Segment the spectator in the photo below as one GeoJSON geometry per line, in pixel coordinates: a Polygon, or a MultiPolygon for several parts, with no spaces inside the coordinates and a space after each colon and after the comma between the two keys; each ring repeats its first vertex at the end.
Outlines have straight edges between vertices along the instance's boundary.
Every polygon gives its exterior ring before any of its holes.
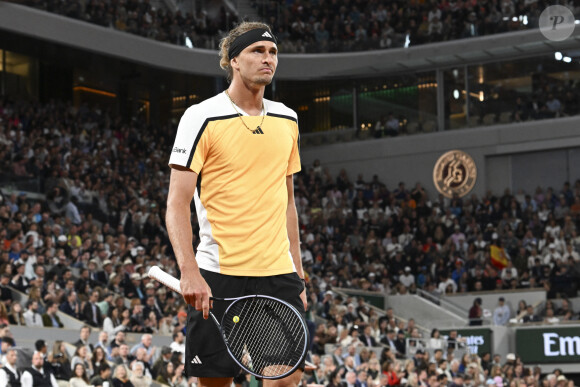
{"type": "Polygon", "coordinates": [[[469,325],[473,326],[477,326],[482,325],[483,321],[482,319],[483,313],[483,311],[481,307],[482,301],[480,297],[476,297],[478,298],[475,298],[472,306],[469,311],[469,325]]]}
{"type": "Polygon", "coordinates": [[[123,331],[119,331],[115,334],[115,338],[111,341],[110,346],[110,350],[111,354],[113,353],[113,349],[120,347],[121,344],[125,344],[125,334],[123,331]]]}
{"type": "Polygon", "coordinates": [[[188,384],[187,379],[184,375],[184,364],[180,364],[175,367],[175,370],[174,375],[171,381],[173,386],[178,387],[188,387],[188,384]]]}
{"type": "Polygon", "coordinates": [[[124,331],[128,330],[130,325],[130,313],[128,309],[124,308],[120,309],[116,307],[109,309],[109,315],[104,319],[103,324],[103,330],[107,332],[110,336],[115,336],[117,332],[124,331]]]}
{"type": "Polygon", "coordinates": [[[143,348],[138,348],[134,354],[135,358],[134,362],[139,362],[143,363],[144,369],[143,374],[146,376],[152,377],[151,366],[151,365],[147,360],[147,351],[143,348]]]}
{"type": "Polygon", "coordinates": [[[516,316],[520,316],[519,315],[527,312],[527,304],[525,300],[520,300],[518,304],[518,307],[516,311],[516,316]]]}
{"type": "Polygon", "coordinates": [[[103,349],[108,360],[110,358],[109,345],[108,346],[109,337],[107,331],[103,330],[99,332],[98,342],[94,344],[94,349],[99,348],[99,347],[103,349]]]}
{"type": "Polygon", "coordinates": [[[89,301],[85,305],[82,310],[82,318],[84,322],[94,327],[101,327],[103,324],[103,318],[101,314],[101,311],[97,303],[99,299],[99,293],[96,289],[90,293],[89,301]]]}
{"type": "Polygon", "coordinates": [[[407,265],[404,269],[404,274],[399,275],[399,282],[407,288],[410,288],[415,282],[415,278],[414,276],[411,272],[411,268],[407,265]]]}
{"type": "Polygon", "coordinates": [[[131,383],[136,387],[147,387],[151,386],[152,380],[150,376],[144,374],[145,367],[143,363],[139,361],[132,362],[132,375],[130,378],[131,383]]]}
{"type": "Polygon", "coordinates": [[[102,346],[95,346],[94,350],[92,354],[91,361],[93,371],[93,375],[96,373],[102,364],[107,362],[107,354],[105,350],[102,346]]]}
{"type": "Polygon", "coordinates": [[[96,387],[104,387],[104,383],[106,382],[112,385],[111,374],[111,366],[107,362],[103,362],[98,369],[98,374],[94,376],[90,379],[90,384],[96,387]]]}
{"type": "Polygon", "coordinates": [[[53,374],[45,369],[44,364],[44,360],[41,354],[37,351],[33,353],[32,360],[32,365],[24,370],[21,376],[21,383],[22,387],[44,386],[49,385],[53,387],[59,387],[56,379],[53,374]]]}
{"type": "Polygon", "coordinates": [[[121,364],[120,364],[115,367],[115,370],[112,382],[112,386],[115,387],[135,387],[129,379],[127,369],[125,365],[121,364]]]}
{"type": "Polygon", "coordinates": [[[392,112],[389,112],[387,118],[384,131],[385,135],[390,136],[397,136],[399,133],[399,125],[400,125],[399,121],[394,115],[392,112]]]}
{"type": "Polygon", "coordinates": [[[73,387],[89,387],[89,378],[88,378],[86,370],[83,364],[79,363],[77,363],[74,367],[73,372],[73,376],[70,380],[70,386],[73,387]]]}
{"type": "Polygon", "coordinates": [[[103,261],[103,268],[101,271],[97,272],[97,281],[101,284],[105,286],[108,285],[110,276],[113,270],[112,261],[108,260],[103,261]]]}
{"type": "Polygon", "coordinates": [[[6,307],[10,307],[13,299],[12,292],[12,291],[9,286],[11,276],[7,273],[3,273],[0,277],[0,301],[3,302],[6,307]]]}
{"type": "Polygon", "coordinates": [[[85,346],[89,355],[91,354],[94,348],[93,344],[92,344],[88,341],[90,337],[91,331],[92,331],[90,326],[84,325],[80,330],[79,336],[79,340],[72,344],[76,347],[83,346],[85,346]]]}
{"type": "Polygon", "coordinates": [[[412,359],[414,363],[416,369],[419,369],[426,368],[427,364],[426,365],[425,357],[426,355],[424,350],[420,348],[416,350],[415,354],[412,359]]]}
{"type": "Polygon", "coordinates": [[[129,351],[129,348],[127,344],[123,343],[118,347],[118,354],[117,356],[113,358],[113,362],[118,365],[121,364],[127,366],[129,366],[131,363],[135,358],[129,351]]]}
{"type": "Polygon", "coordinates": [[[5,358],[5,361],[0,369],[0,386],[15,386],[20,385],[21,373],[17,368],[18,351],[12,348],[7,351],[5,358]]]}
{"type": "Polygon", "coordinates": [[[67,294],[65,301],[60,304],[59,309],[60,311],[69,315],[75,318],[78,318],[80,314],[80,306],[77,300],[77,296],[76,292],[72,291],[67,294]]]}
{"type": "Polygon", "coordinates": [[[46,361],[51,367],[53,373],[58,382],[63,381],[63,382],[68,381],[71,377],[71,365],[66,348],[65,343],[61,340],[56,340],[53,346],[53,350],[48,356],[46,361]]]}
{"type": "MultiPolygon", "coordinates": [[[[91,360],[91,353],[87,352],[87,347],[83,345],[76,347],[74,355],[71,361],[71,370],[75,371],[76,365],[81,364],[88,375],[92,378],[94,371],[91,360]]],[[[74,372],[73,375],[74,377],[74,372]]]]}
{"type": "Polygon", "coordinates": [[[360,340],[364,343],[363,344],[369,347],[375,347],[377,346],[377,342],[375,338],[372,334],[372,328],[370,325],[366,325],[363,329],[363,334],[360,340]]]}
{"type": "Polygon", "coordinates": [[[357,373],[353,371],[348,371],[345,376],[346,386],[347,387],[362,387],[361,381],[357,380],[357,373]]]}
{"type": "Polygon", "coordinates": [[[561,111],[561,103],[553,94],[549,94],[548,96],[548,100],[546,102],[546,106],[548,109],[549,113],[551,117],[557,117],[560,115],[561,111]]]}
{"type": "Polygon", "coordinates": [[[27,326],[32,327],[36,326],[41,328],[43,326],[42,317],[38,312],[38,302],[33,300],[29,300],[27,306],[27,311],[23,315],[26,325],[27,326]]]}
{"type": "Polygon", "coordinates": [[[456,293],[457,289],[457,284],[448,275],[448,273],[444,272],[442,273],[441,274],[441,281],[438,286],[437,290],[440,294],[455,293],[456,293]]]}
{"type": "Polygon", "coordinates": [[[561,304],[559,308],[555,311],[555,315],[563,317],[566,320],[570,320],[572,315],[575,313],[573,311],[570,307],[570,303],[568,299],[564,298],[561,300],[561,304]]]}
{"type": "Polygon", "coordinates": [[[346,387],[342,381],[342,374],[344,373],[344,369],[340,368],[330,373],[328,379],[329,377],[329,382],[327,386],[328,387],[346,387]]]}
{"type": "Polygon", "coordinates": [[[532,305],[530,304],[531,305],[527,305],[526,311],[526,315],[522,318],[524,323],[537,322],[541,322],[542,318],[534,313],[534,309],[532,305]]]}
{"type": "Polygon", "coordinates": [[[24,313],[22,310],[22,305],[21,305],[17,302],[13,302],[11,306],[10,307],[10,311],[8,314],[8,322],[12,325],[18,325],[22,326],[26,325],[26,321],[24,318],[24,313]]]}
{"type": "Polygon", "coordinates": [[[16,260],[14,264],[14,268],[16,272],[12,279],[10,283],[13,288],[23,293],[27,293],[27,289],[29,288],[29,280],[25,277],[24,272],[25,269],[24,262],[20,260],[16,260]]]}
{"type": "Polygon", "coordinates": [[[145,361],[149,363],[149,364],[153,364],[154,359],[153,358],[156,351],[156,347],[152,343],[152,334],[142,334],[140,343],[136,345],[131,348],[131,354],[135,355],[135,353],[139,348],[143,348],[146,352],[145,361]]]}
{"type": "Polygon", "coordinates": [[[181,354],[182,358],[182,363],[186,362],[185,361],[185,337],[183,333],[184,332],[178,331],[174,333],[173,334],[173,341],[170,345],[170,350],[171,348],[172,352],[177,352],[181,354]]]}
{"type": "Polygon", "coordinates": [[[43,326],[48,327],[63,328],[64,325],[57,314],[58,309],[58,305],[52,300],[48,300],[45,305],[46,309],[46,313],[42,317],[43,326]]]}
{"type": "Polygon", "coordinates": [[[10,323],[8,312],[5,305],[4,304],[0,302],[0,325],[9,325],[10,323]]]}
{"type": "Polygon", "coordinates": [[[397,337],[395,341],[396,356],[399,358],[404,358],[406,355],[406,342],[405,331],[401,330],[400,329],[397,333],[397,337]]]}
{"type": "Polygon", "coordinates": [[[145,294],[141,288],[141,275],[137,273],[134,273],[129,276],[131,281],[126,284],[124,289],[125,291],[125,297],[129,298],[133,298],[137,297],[142,300],[145,294]]]}
{"type": "Polygon", "coordinates": [[[170,361],[166,362],[163,362],[161,365],[163,366],[159,371],[158,375],[156,379],[157,382],[168,385],[172,385],[174,376],[175,376],[175,365],[170,361]]]}
{"type": "Polygon", "coordinates": [[[161,350],[161,355],[155,362],[151,368],[152,378],[158,379],[156,378],[167,369],[167,363],[171,363],[172,351],[171,347],[163,346],[161,350]]]}
{"type": "Polygon", "coordinates": [[[495,309],[493,313],[493,319],[494,325],[507,325],[511,316],[511,312],[509,308],[505,303],[505,299],[501,296],[498,300],[498,305],[495,309]]]}
{"type": "Polygon", "coordinates": [[[560,322],[560,319],[554,315],[554,310],[551,308],[547,309],[546,309],[545,313],[544,322],[551,324],[556,324],[560,322]]]}
{"type": "Polygon", "coordinates": [[[432,349],[441,349],[444,347],[442,338],[440,337],[440,333],[438,329],[434,328],[433,330],[432,328],[431,336],[428,342],[428,347],[432,349]]]}

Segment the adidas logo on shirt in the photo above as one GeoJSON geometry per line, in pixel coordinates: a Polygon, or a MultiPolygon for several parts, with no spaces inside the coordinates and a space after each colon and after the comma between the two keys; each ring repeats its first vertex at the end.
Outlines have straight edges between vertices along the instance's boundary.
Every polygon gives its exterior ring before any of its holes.
{"type": "Polygon", "coordinates": [[[273,38],[272,37],[272,35],[268,32],[267,31],[263,33],[262,36],[263,37],[273,38]]]}
{"type": "Polygon", "coordinates": [[[264,133],[260,127],[259,126],[258,128],[251,133],[255,134],[264,134],[264,133]]]}
{"type": "Polygon", "coordinates": [[[194,364],[196,364],[201,365],[202,363],[198,356],[197,355],[192,359],[191,363],[194,364]]]}

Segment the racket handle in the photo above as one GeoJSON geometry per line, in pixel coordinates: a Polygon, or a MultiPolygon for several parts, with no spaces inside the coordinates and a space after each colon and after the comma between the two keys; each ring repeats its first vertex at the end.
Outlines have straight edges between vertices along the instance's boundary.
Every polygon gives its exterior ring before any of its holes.
{"type": "MultiPolygon", "coordinates": [[[[174,277],[157,266],[153,266],[149,269],[148,276],[151,278],[161,283],[172,290],[180,294],[181,294],[180,282],[181,281],[174,277]]],[[[238,298],[224,298],[210,297],[210,300],[225,301],[232,301],[238,298]]]]}
{"type": "Polygon", "coordinates": [[[157,266],[153,266],[149,269],[148,276],[151,278],[156,280],[169,288],[177,293],[181,294],[180,281],[157,266]]]}

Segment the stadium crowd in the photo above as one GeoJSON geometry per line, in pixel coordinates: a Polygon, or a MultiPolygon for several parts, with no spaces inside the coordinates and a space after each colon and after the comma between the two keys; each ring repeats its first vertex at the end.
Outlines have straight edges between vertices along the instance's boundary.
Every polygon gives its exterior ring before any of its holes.
{"type": "MultiPolygon", "coordinates": [[[[155,263],[179,278],[164,224],[165,200],[168,184],[167,162],[175,128],[149,126],[137,119],[125,124],[109,110],[55,101],[44,103],[20,101],[0,99],[0,243],[0,312],[3,364],[10,364],[9,347],[15,342],[8,332],[10,325],[62,327],[57,310],[85,322],[73,356],[69,359],[63,343],[56,343],[50,352],[41,340],[30,363],[39,370],[45,361],[60,379],[112,378],[105,364],[124,365],[113,370],[122,384],[130,378],[136,386],[155,379],[177,386],[187,382],[180,377],[186,314],[181,299],[146,277],[147,268],[155,263]],[[172,346],[159,350],[151,345],[151,334],[173,335],[172,346]],[[123,341],[126,332],[140,333],[142,341],[132,349],[123,341]],[[12,289],[27,294],[26,306],[16,302],[12,289]],[[10,189],[19,184],[36,187],[36,194],[10,189]],[[98,343],[87,343],[91,328],[100,330],[98,343]],[[161,358],[163,369],[154,368],[161,358]]],[[[343,169],[336,177],[317,160],[296,176],[295,195],[300,220],[303,261],[308,280],[310,321],[314,314],[327,320],[324,324],[313,325],[313,362],[320,365],[314,379],[325,385],[353,384],[353,379],[375,385],[437,385],[445,383],[481,385],[490,381],[499,387],[516,381],[530,385],[567,385],[564,375],[553,374],[541,380],[538,372],[520,365],[517,358],[494,361],[482,357],[454,358],[454,352],[416,350],[410,359],[401,344],[408,338],[420,339],[422,335],[412,319],[407,322],[394,318],[390,309],[384,318],[355,298],[344,299],[331,291],[340,287],[394,294],[414,293],[419,289],[438,295],[453,292],[544,287],[550,299],[544,312],[532,310],[548,323],[580,318],[565,299],[576,296],[580,269],[579,247],[580,180],[557,189],[538,187],[534,193],[512,192],[449,199],[427,192],[419,183],[408,189],[403,181],[390,190],[377,175],[366,181],[362,173],[352,180],[343,169]],[[509,259],[500,266],[490,256],[490,244],[504,249],[509,259]],[[358,346],[383,345],[388,346],[381,354],[371,351],[364,355],[358,346]],[[336,352],[326,353],[325,344],[335,345],[336,352]]],[[[197,217],[191,220],[197,236],[197,217]]],[[[29,378],[39,377],[31,368],[29,378]]]]}
{"type": "MultiPolygon", "coordinates": [[[[253,0],[253,4],[263,21],[271,25],[280,42],[280,51],[293,53],[344,52],[363,50],[384,49],[508,32],[537,27],[540,14],[552,2],[541,0],[468,0],[394,1],[386,3],[373,0],[313,0],[271,1],[253,0]]],[[[195,15],[178,11],[174,14],[161,8],[155,9],[148,0],[76,0],[70,1],[32,0],[9,0],[22,4],[153,39],[180,45],[190,44],[195,47],[215,49],[223,32],[229,29],[239,19],[236,10],[229,8],[225,2],[215,9],[201,9],[195,15]]],[[[559,4],[567,6],[578,16],[580,9],[576,1],[560,1],[559,4]]]]}

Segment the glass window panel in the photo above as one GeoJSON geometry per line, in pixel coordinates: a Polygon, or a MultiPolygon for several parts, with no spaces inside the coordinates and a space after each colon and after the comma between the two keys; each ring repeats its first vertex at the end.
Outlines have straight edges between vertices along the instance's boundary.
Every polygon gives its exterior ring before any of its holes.
{"type": "Polygon", "coordinates": [[[31,98],[37,96],[38,86],[38,61],[28,56],[9,51],[0,52],[0,62],[2,62],[3,55],[5,55],[5,67],[2,68],[4,86],[6,93],[15,96],[27,98],[31,98]]]}
{"type": "Polygon", "coordinates": [[[353,127],[353,107],[352,92],[353,88],[350,83],[342,81],[320,81],[316,82],[286,81],[277,81],[275,87],[275,100],[280,101],[297,112],[301,133],[308,133],[349,128],[353,127]]]}
{"type": "Polygon", "coordinates": [[[580,62],[573,52],[564,52],[517,60],[489,63],[468,67],[470,115],[478,125],[503,124],[555,117],[577,115],[579,110],[580,62]]]}
{"type": "Polygon", "coordinates": [[[357,87],[358,95],[358,110],[359,124],[357,129],[366,136],[365,132],[369,132],[369,136],[377,137],[394,136],[407,133],[413,134],[422,130],[433,130],[436,120],[436,85],[434,72],[402,75],[394,77],[361,81],[357,87]]]}
{"type": "Polygon", "coordinates": [[[446,130],[462,128],[466,126],[468,119],[468,115],[466,103],[468,91],[465,86],[465,67],[456,67],[454,68],[443,70],[444,84],[444,124],[446,130]]]}

